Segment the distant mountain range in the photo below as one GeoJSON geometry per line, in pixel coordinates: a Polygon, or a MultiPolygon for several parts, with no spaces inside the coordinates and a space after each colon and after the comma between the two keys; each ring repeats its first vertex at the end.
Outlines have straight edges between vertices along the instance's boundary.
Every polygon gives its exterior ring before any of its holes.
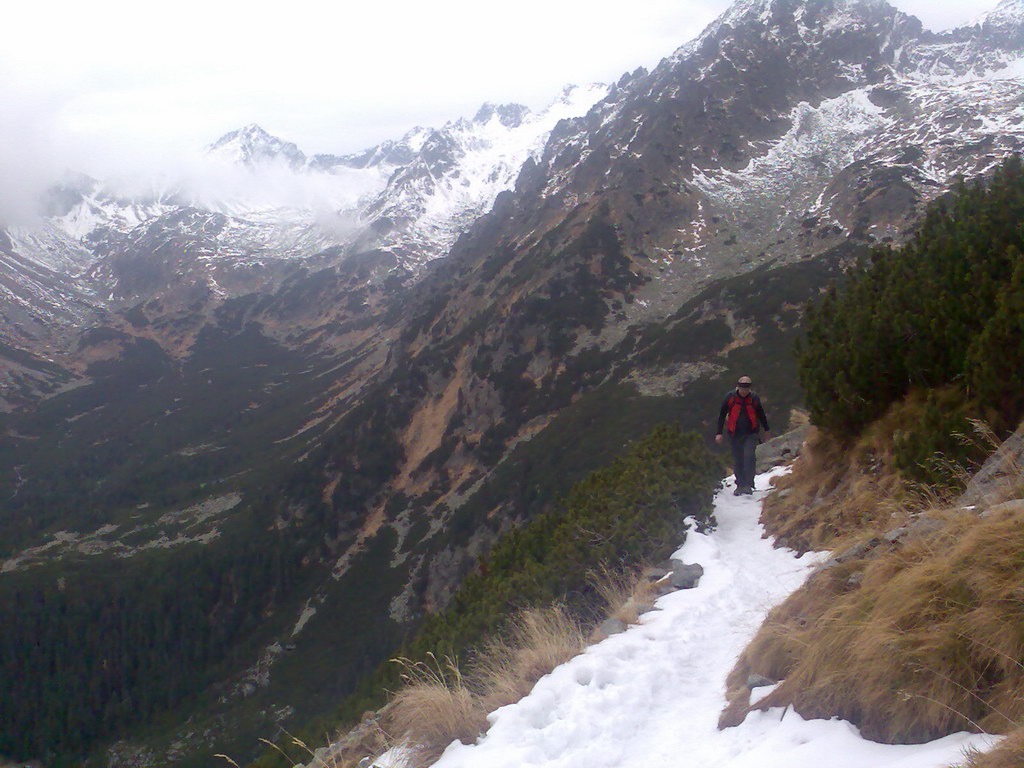
{"type": "MultiPolygon", "coordinates": [[[[0,584],[44,585],[70,572],[103,583],[143,628],[160,605],[188,605],[207,656],[191,670],[208,695],[198,704],[150,689],[153,713],[177,706],[182,728],[145,730],[148,714],[80,727],[90,745],[129,735],[117,754],[150,754],[132,764],[186,764],[190,755],[238,747],[241,737],[323,713],[430,611],[439,610],[498,535],[552,505],[574,480],[662,420],[708,431],[718,401],[737,371],[753,375],[778,430],[801,403],[791,353],[804,305],[870,246],[904,241],[929,201],[1024,149],[1024,0],[1006,0],[976,23],[937,35],[881,0],[742,0],[650,72],[639,69],[611,85],[572,89],[536,116],[517,106],[485,107],[472,119],[411,133],[355,156],[309,156],[251,125],[214,142],[200,172],[140,191],[77,176],[51,192],[39,225],[0,232],[0,480],[0,584]],[[131,584],[158,584],[151,599],[134,601],[131,584]],[[199,578],[220,592],[180,590],[199,578]],[[249,582],[266,586],[259,596],[238,587],[249,582]]],[[[101,654],[86,641],[64,662],[87,678],[101,654]]],[[[150,662],[146,643],[131,635],[135,666],[150,662]]]]}
{"type": "MultiPolygon", "coordinates": [[[[437,129],[415,128],[401,138],[350,156],[319,155],[308,160],[295,144],[276,138],[254,124],[226,134],[209,146],[201,165],[183,170],[180,178],[105,182],[74,174],[48,193],[37,224],[0,232],[0,257],[7,300],[0,309],[0,343],[71,367],[78,333],[110,321],[108,314],[155,299],[217,306],[223,299],[257,291],[271,291],[297,264],[331,265],[355,254],[372,252],[387,257],[390,270],[405,279],[415,277],[425,263],[444,254],[459,234],[490,207],[498,193],[511,188],[524,160],[541,152],[548,134],[559,120],[580,115],[607,92],[607,86],[567,87],[558,100],[536,115],[522,105],[483,106],[472,120],[459,119],[437,129]]],[[[28,401],[55,385],[47,372],[0,359],[0,404],[28,401]]]]}

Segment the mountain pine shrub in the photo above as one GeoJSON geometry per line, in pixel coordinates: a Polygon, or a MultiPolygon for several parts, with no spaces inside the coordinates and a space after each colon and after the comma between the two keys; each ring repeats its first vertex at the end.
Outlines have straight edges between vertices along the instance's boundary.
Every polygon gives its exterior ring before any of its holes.
{"type": "MultiPolygon", "coordinates": [[[[896,450],[913,475],[927,450],[954,449],[938,436],[938,431],[968,431],[967,416],[991,416],[1000,434],[1014,428],[1024,414],[1024,398],[1016,378],[1024,362],[1024,286],[1024,169],[1019,158],[1011,158],[995,171],[989,182],[965,185],[932,205],[918,234],[900,250],[879,249],[848,272],[843,285],[831,287],[819,302],[808,307],[804,337],[797,349],[801,382],[814,423],[839,436],[854,437],[912,391],[952,389],[928,404],[920,424],[905,435],[896,450]]],[[[935,480],[926,473],[917,479],[935,480]]]]}

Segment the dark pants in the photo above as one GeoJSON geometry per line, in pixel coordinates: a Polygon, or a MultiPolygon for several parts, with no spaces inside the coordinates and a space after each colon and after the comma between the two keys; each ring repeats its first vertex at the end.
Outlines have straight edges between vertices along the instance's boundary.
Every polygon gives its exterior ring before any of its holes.
{"type": "Polygon", "coordinates": [[[759,442],[759,435],[755,433],[750,433],[730,436],[733,459],[733,464],[737,487],[752,489],[754,484],[755,466],[755,449],[759,442]]]}

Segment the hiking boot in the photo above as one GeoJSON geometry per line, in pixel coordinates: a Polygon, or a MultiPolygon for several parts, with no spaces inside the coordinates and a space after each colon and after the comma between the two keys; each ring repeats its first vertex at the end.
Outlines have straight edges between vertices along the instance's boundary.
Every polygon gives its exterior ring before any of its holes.
{"type": "Polygon", "coordinates": [[[751,487],[746,487],[741,490],[742,495],[752,495],[754,489],[751,487]]]}
{"type": "Polygon", "coordinates": [[[736,487],[733,492],[734,497],[735,496],[739,496],[743,494],[744,490],[740,487],[736,487]]]}

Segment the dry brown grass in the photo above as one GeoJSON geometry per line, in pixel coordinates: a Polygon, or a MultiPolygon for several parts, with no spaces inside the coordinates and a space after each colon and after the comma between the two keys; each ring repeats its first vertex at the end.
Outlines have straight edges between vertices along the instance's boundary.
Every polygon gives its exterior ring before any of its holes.
{"type": "Polygon", "coordinates": [[[406,659],[395,660],[404,667],[403,677],[404,685],[392,699],[386,728],[392,739],[405,745],[409,768],[421,768],[435,762],[448,745],[456,740],[472,744],[486,728],[486,713],[478,697],[471,692],[455,661],[447,657],[443,662],[432,658],[430,663],[419,662],[414,663],[406,659]]]}
{"type": "MultiPolygon", "coordinates": [[[[377,726],[378,713],[367,713],[362,722],[347,735],[341,734],[334,740],[325,746],[314,749],[301,739],[285,732],[288,739],[284,747],[265,738],[259,738],[259,742],[281,756],[288,765],[304,765],[308,768],[356,768],[366,754],[382,754],[388,747],[386,734],[377,726]]],[[[213,757],[222,760],[235,768],[240,768],[239,764],[230,756],[223,754],[214,754],[213,757]]]]}
{"type": "Polygon", "coordinates": [[[543,675],[582,652],[587,644],[581,625],[560,606],[523,611],[511,622],[502,637],[491,639],[473,658],[465,677],[452,659],[427,664],[398,660],[405,666],[404,687],[395,694],[390,705],[386,728],[392,743],[405,744],[408,768],[423,768],[435,762],[447,746],[456,740],[471,744],[487,729],[487,713],[523,698],[543,675]]]}
{"type": "Polygon", "coordinates": [[[973,512],[952,509],[941,514],[945,527],[894,546],[877,547],[862,558],[819,572],[787,601],[774,610],[729,677],[733,722],[742,712],[746,676],[753,671],[784,682],[760,706],[794,705],[804,717],[842,717],[859,725],[867,738],[896,743],[925,741],[962,729],[1002,733],[1014,729],[1024,713],[1024,512],[1007,510],[982,517],[973,512]]]}
{"type": "Polygon", "coordinates": [[[996,747],[988,752],[982,753],[975,751],[969,753],[961,768],[1021,768],[1024,764],[1024,728],[1018,728],[996,747]]]}
{"type": "Polygon", "coordinates": [[[761,519],[770,533],[778,537],[779,543],[799,552],[835,548],[866,533],[893,527],[924,507],[941,500],[925,497],[920,488],[904,480],[896,470],[892,449],[892,437],[916,411],[911,407],[895,407],[889,414],[871,427],[853,443],[845,443],[817,430],[812,430],[802,453],[791,473],[775,480],[776,491],[765,500],[761,519]]]}
{"type": "Polygon", "coordinates": [[[527,694],[543,675],[582,652],[586,646],[585,634],[579,623],[560,606],[524,611],[512,622],[506,635],[490,640],[472,660],[470,671],[474,688],[487,712],[517,701],[527,694]]]}
{"type": "Polygon", "coordinates": [[[655,581],[645,577],[643,568],[631,570],[618,571],[604,567],[590,574],[591,582],[604,603],[606,616],[611,619],[616,619],[628,625],[637,623],[642,614],[652,609],[658,595],[655,581]]]}

